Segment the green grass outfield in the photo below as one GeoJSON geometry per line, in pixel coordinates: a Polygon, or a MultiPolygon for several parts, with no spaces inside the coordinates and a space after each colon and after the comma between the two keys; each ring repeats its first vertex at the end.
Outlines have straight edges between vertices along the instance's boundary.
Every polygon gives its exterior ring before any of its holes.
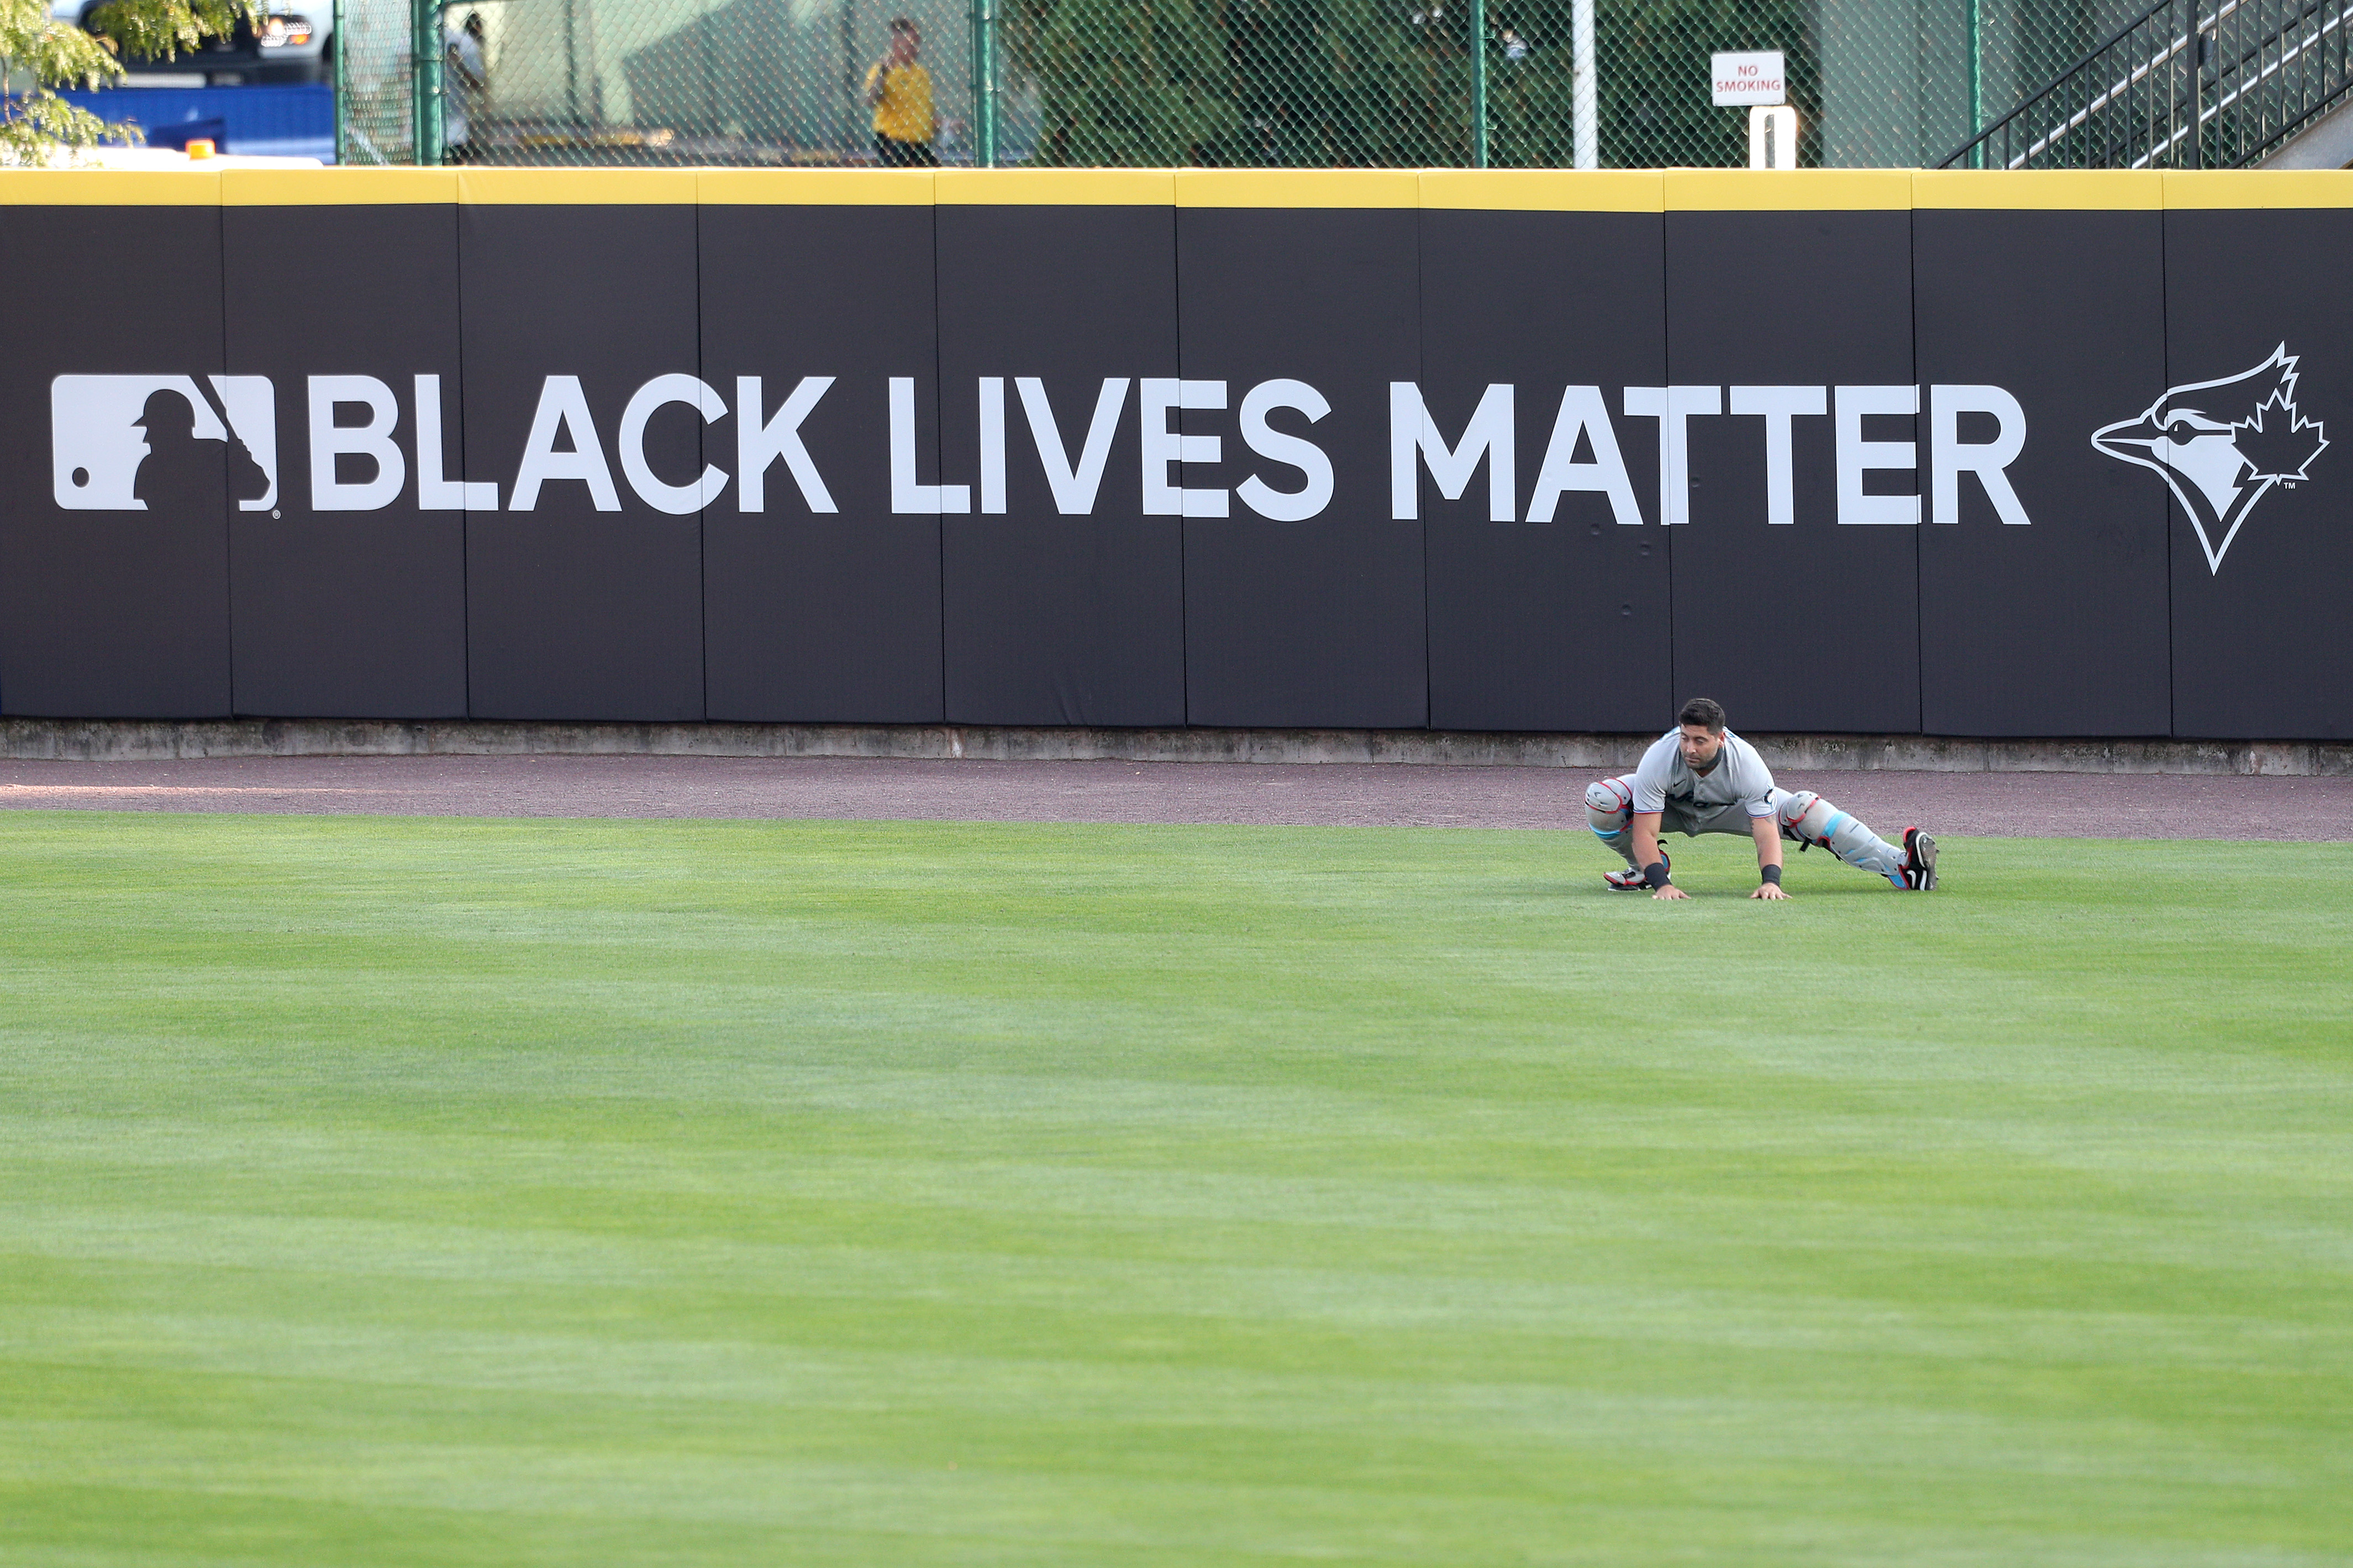
{"type": "Polygon", "coordinates": [[[1745,842],[1676,843],[1684,906],[1606,893],[1586,832],[331,818],[6,813],[0,845],[0,1563],[53,1565],[1206,1564],[2297,1564],[2353,1563],[2353,845],[1951,840],[1941,894],[1903,897],[1820,856],[1792,857],[1789,905],[1757,905],[1745,842]]]}

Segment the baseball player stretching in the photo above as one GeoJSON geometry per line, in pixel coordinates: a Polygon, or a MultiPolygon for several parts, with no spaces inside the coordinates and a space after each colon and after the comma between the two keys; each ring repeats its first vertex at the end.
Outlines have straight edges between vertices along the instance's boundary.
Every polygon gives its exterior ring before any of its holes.
{"type": "Polygon", "coordinates": [[[1679,726],[1649,747],[1635,773],[1597,782],[1586,792],[1589,823],[1603,843],[1628,861],[1628,869],[1605,873],[1609,887],[1624,891],[1649,888],[1655,899],[1674,900],[1690,896],[1671,882],[1669,859],[1659,844],[1662,829],[1685,834],[1748,832],[1757,845],[1761,880],[1752,898],[1783,900],[1781,838],[1826,847],[1836,858],[1883,877],[1898,890],[1935,890],[1937,846],[1926,831],[1906,828],[1901,851],[1812,792],[1779,790],[1757,750],[1725,727],[1723,709],[1704,697],[1687,702],[1679,713],[1679,726]]]}

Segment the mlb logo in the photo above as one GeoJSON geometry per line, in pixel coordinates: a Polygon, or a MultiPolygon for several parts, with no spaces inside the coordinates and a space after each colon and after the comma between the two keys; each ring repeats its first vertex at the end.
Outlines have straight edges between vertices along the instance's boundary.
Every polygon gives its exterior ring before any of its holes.
{"type": "Polygon", "coordinates": [[[51,386],[53,495],[58,508],[73,510],[147,510],[167,468],[227,460],[230,494],[243,511],[267,511],[277,505],[279,496],[274,388],[267,376],[137,374],[66,375],[55,377],[51,386]]]}

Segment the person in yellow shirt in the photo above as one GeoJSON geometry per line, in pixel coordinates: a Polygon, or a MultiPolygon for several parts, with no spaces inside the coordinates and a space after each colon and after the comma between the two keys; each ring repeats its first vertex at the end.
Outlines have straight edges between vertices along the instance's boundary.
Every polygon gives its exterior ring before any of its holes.
{"type": "Polygon", "coordinates": [[[932,143],[936,129],[932,80],[927,70],[917,62],[921,43],[920,31],[911,19],[902,16],[890,22],[890,43],[887,55],[868,72],[865,100],[873,110],[872,127],[877,158],[886,166],[937,166],[932,143]]]}

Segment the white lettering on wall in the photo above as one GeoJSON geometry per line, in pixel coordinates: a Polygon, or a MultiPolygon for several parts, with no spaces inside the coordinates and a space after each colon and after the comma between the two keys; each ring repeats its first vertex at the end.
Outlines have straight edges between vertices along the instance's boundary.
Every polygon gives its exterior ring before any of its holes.
{"type": "Polygon", "coordinates": [[[772,418],[763,420],[763,377],[737,377],[736,419],[738,510],[744,512],[765,511],[765,476],[769,466],[781,457],[811,513],[836,513],[838,509],[800,437],[800,426],[836,378],[830,376],[805,375],[772,418]]]}
{"type": "MultiPolygon", "coordinates": [[[[1971,473],[2005,526],[2032,521],[2009,474],[2029,437],[2020,399],[1998,384],[1638,385],[1620,389],[1622,416],[1658,421],[1660,522],[1678,526],[1692,521],[1691,419],[1727,415],[1764,420],[1764,521],[1779,528],[1797,522],[1796,420],[1832,417],[1834,495],[1804,499],[1841,525],[1898,526],[1959,521],[1962,476],[1971,473]],[[1872,494],[1873,471],[1915,475],[1912,494],[1872,494]],[[1870,419],[1911,422],[1911,439],[1865,439],[1870,419]],[[1923,461],[1917,424],[1925,412],[1927,451],[1923,461]]],[[[741,512],[765,510],[767,474],[781,461],[811,514],[839,512],[803,431],[837,377],[805,374],[771,415],[760,376],[737,376],[733,404],[693,374],[655,375],[628,398],[616,432],[622,475],[648,508],[683,516],[714,504],[733,479],[741,512]],[[707,461],[692,479],[674,485],[652,471],[644,447],[650,422],[673,402],[694,408],[705,427],[733,416],[736,472],[707,461]]],[[[1184,466],[1225,462],[1219,435],[1179,432],[1182,413],[1228,408],[1228,382],[1154,377],[1136,382],[1142,501],[1146,515],[1226,518],[1234,500],[1267,521],[1296,522],[1325,514],[1336,492],[1332,457],[1312,438],[1274,427],[1274,416],[1290,410],[1313,426],[1333,414],[1331,401],[1306,382],[1273,377],[1250,387],[1239,405],[1239,436],[1254,459],[1296,471],[1297,489],[1277,489],[1280,472],[1245,473],[1231,489],[1182,483],[1184,466]]],[[[60,508],[141,510],[135,478],[149,450],[142,421],[150,397],[174,394],[189,405],[190,432],[198,442],[242,439],[269,484],[267,495],[237,498],[248,511],[275,502],[277,390],[268,377],[156,374],[57,376],[51,395],[53,492],[60,508]]],[[[1006,512],[1008,501],[1008,392],[1016,393],[1056,512],[1088,517],[1096,510],[1133,378],[1103,377],[1081,432],[1066,429],[1044,380],[978,377],[978,486],[924,483],[920,476],[914,377],[887,378],[891,511],[902,514],[965,514],[1006,512]]],[[[397,392],[375,376],[342,374],[304,378],[312,512],[377,510],[398,502],[413,468],[419,510],[497,510],[501,486],[449,475],[441,376],[414,375],[414,444],[403,440],[397,392]]],[[[1517,496],[1516,385],[1488,384],[1456,438],[1447,439],[1417,382],[1388,383],[1390,516],[1417,520],[1423,473],[1448,501],[1463,500],[1484,463],[1490,521],[1514,521],[1517,496]]],[[[1643,523],[1603,387],[1565,386],[1524,518],[1549,524],[1570,492],[1604,495],[1619,525],[1643,523]]],[[[623,510],[581,377],[544,376],[508,506],[530,512],[552,480],[580,481],[598,511],[623,510]]]]}
{"type": "Polygon", "coordinates": [[[1827,413],[1826,387],[1818,385],[1758,385],[1729,387],[1729,412],[1736,416],[1762,416],[1766,421],[1767,522],[1772,525],[1795,524],[1792,424],[1796,416],[1820,416],[1827,413]]]}
{"type": "Polygon", "coordinates": [[[1182,488],[1170,481],[1169,469],[1176,464],[1216,464],[1221,461],[1221,440],[1216,437],[1181,436],[1167,427],[1170,412],[1180,409],[1223,410],[1228,403],[1227,384],[1222,381],[1180,381],[1170,378],[1143,378],[1140,387],[1143,459],[1143,511],[1146,514],[1221,519],[1229,514],[1229,494],[1224,489],[1182,488]]]}
{"type": "Polygon", "coordinates": [[[1623,409],[1629,416],[1655,417],[1660,421],[1660,502],[1662,525],[1689,524],[1688,418],[1694,416],[1718,416],[1722,409],[1720,386],[1675,385],[1664,387],[1625,387],[1623,409]]]}
{"type": "Polygon", "coordinates": [[[914,379],[895,376],[889,381],[889,437],[892,508],[893,514],[965,514],[971,512],[971,490],[965,486],[925,485],[919,482],[916,455],[914,379]]]}
{"type": "Polygon", "coordinates": [[[2031,521],[2003,470],[2021,453],[2027,434],[2024,412],[2013,395],[1998,385],[1936,384],[1930,387],[1931,521],[1936,524],[1956,524],[1959,521],[1958,477],[1964,471],[1975,473],[2001,521],[2007,525],[2029,525],[2031,521]],[[1958,416],[1966,412],[1990,415],[1998,421],[1996,437],[1987,443],[1962,443],[1958,437],[1958,416]]]}
{"type": "Polygon", "coordinates": [[[399,413],[393,390],[375,377],[361,375],[315,375],[308,378],[308,418],[311,460],[311,502],[313,511],[372,510],[385,507],[397,498],[406,482],[406,460],[393,438],[399,413]],[[362,457],[374,466],[369,479],[345,482],[337,478],[338,456],[362,457]],[[350,426],[336,423],[338,407],[364,406],[371,416],[364,425],[350,426]]]}
{"type": "Polygon", "coordinates": [[[980,511],[985,514],[1003,514],[1008,510],[1004,380],[1000,377],[983,377],[978,380],[978,431],[980,453],[980,511]]]}
{"type": "Polygon", "coordinates": [[[1568,491],[1606,494],[1617,525],[1641,526],[1643,520],[1599,386],[1566,386],[1527,512],[1529,523],[1553,522],[1558,499],[1568,491]],[[1591,462],[1576,461],[1581,437],[1593,451],[1591,462]]]}
{"type": "Polygon", "coordinates": [[[1873,495],[1864,493],[1864,474],[1869,470],[1917,470],[1917,441],[1867,441],[1862,438],[1862,421],[1867,416],[1917,416],[1919,400],[1917,385],[1841,385],[1835,388],[1836,489],[1837,522],[1842,525],[1917,525],[1920,512],[1918,495],[1873,495]]]}
{"type": "Polygon", "coordinates": [[[1489,467],[1489,520],[1514,521],[1516,498],[1514,386],[1508,384],[1490,384],[1471,416],[1459,443],[1450,447],[1430,416],[1417,383],[1390,383],[1390,470],[1393,520],[1418,519],[1417,456],[1425,461],[1444,499],[1460,500],[1482,458],[1489,467]]]}
{"type": "Polygon", "coordinates": [[[1103,379],[1077,463],[1071,463],[1041,380],[1033,376],[1017,379],[1018,390],[1057,510],[1063,515],[1089,515],[1092,511],[1129,384],[1127,377],[1103,379]]]}
{"type": "Polygon", "coordinates": [[[573,479],[586,483],[596,510],[616,512],[622,508],[578,376],[551,375],[545,378],[517,475],[509,510],[519,511],[534,510],[542,485],[552,479],[573,479]],[[571,443],[569,450],[557,450],[554,444],[560,430],[571,443]]]}
{"type": "Polygon", "coordinates": [[[421,374],[414,377],[418,508],[427,510],[495,510],[498,506],[498,487],[494,481],[461,481],[446,479],[440,382],[438,374],[421,374]]]}
{"type": "Polygon", "coordinates": [[[1310,441],[1273,429],[1268,416],[1276,408],[1303,411],[1312,425],[1330,414],[1329,403],[1314,387],[1298,380],[1277,378],[1257,384],[1246,395],[1240,407],[1242,441],[1257,456],[1300,469],[1305,482],[1299,491],[1278,491],[1253,474],[1236,488],[1234,495],[1259,515],[1278,521],[1301,521],[1318,516],[1330,503],[1334,491],[1334,474],[1328,456],[1310,441]]]}
{"type": "Polygon", "coordinates": [[[715,500],[729,481],[727,473],[714,465],[706,465],[694,481],[681,486],[666,483],[654,474],[643,452],[645,430],[654,412],[670,404],[682,404],[696,408],[706,425],[726,416],[729,408],[718,392],[696,376],[675,373],[657,376],[638,390],[626,405],[617,437],[623,470],[634,491],[649,505],[669,515],[691,515],[715,500]]]}

